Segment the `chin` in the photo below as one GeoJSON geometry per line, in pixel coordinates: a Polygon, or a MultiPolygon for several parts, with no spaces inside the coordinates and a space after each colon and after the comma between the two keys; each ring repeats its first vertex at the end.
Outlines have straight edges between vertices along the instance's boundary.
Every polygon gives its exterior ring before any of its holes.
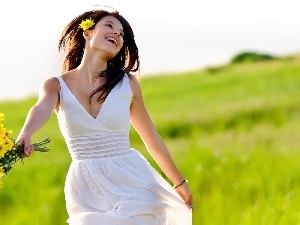
{"type": "Polygon", "coordinates": [[[111,50],[107,50],[105,51],[106,59],[109,60],[113,58],[118,54],[120,50],[118,51],[113,51],[110,49],[111,50]]]}

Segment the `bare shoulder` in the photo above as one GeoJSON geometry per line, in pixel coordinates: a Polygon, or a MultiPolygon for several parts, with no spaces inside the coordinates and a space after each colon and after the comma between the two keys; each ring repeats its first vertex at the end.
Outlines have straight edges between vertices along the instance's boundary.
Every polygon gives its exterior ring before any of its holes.
{"type": "Polygon", "coordinates": [[[42,85],[50,86],[54,86],[52,85],[56,86],[58,85],[59,87],[60,83],[59,85],[59,81],[57,77],[48,77],[50,78],[46,78],[42,83],[42,85]]]}
{"type": "Polygon", "coordinates": [[[58,79],[55,77],[48,77],[50,78],[46,78],[40,85],[39,90],[38,100],[36,104],[36,106],[49,109],[49,110],[53,110],[58,104],[59,100],[60,86],[58,79]]]}
{"type": "Polygon", "coordinates": [[[140,84],[138,80],[135,76],[131,76],[129,80],[130,81],[130,85],[133,93],[133,97],[136,98],[136,97],[140,97],[142,96],[142,92],[140,84]]]}
{"type": "Polygon", "coordinates": [[[57,77],[52,77],[45,79],[41,84],[41,88],[47,90],[60,90],[60,85],[59,81],[57,77]]]}

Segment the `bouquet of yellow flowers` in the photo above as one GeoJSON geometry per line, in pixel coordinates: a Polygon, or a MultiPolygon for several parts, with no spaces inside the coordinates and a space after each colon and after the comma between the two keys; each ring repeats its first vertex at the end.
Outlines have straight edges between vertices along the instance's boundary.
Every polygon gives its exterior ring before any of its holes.
{"type": "MultiPolygon", "coordinates": [[[[24,146],[10,137],[12,133],[12,131],[5,128],[3,123],[4,119],[4,114],[0,112],[0,178],[8,174],[11,169],[12,169],[16,162],[20,160],[23,164],[24,150],[24,146]]],[[[43,145],[50,143],[50,139],[46,137],[46,139],[40,141],[32,144],[34,151],[44,152],[48,152],[49,148],[43,145]]],[[[0,186],[2,186],[2,182],[0,180],[0,186]]]]}

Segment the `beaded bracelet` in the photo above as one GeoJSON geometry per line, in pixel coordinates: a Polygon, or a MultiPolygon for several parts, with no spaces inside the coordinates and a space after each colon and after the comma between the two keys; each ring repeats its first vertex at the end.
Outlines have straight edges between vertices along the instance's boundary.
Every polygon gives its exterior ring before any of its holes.
{"type": "Polygon", "coordinates": [[[185,179],[183,181],[177,185],[174,185],[173,188],[175,189],[182,185],[183,184],[189,181],[185,179]]]}

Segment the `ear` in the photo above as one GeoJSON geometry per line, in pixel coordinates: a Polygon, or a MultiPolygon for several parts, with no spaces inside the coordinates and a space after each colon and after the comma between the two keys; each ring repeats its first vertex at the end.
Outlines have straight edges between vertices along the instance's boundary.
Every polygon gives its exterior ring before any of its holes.
{"type": "Polygon", "coordinates": [[[86,39],[90,39],[91,37],[91,31],[89,30],[85,30],[83,33],[84,38],[86,39]]]}

